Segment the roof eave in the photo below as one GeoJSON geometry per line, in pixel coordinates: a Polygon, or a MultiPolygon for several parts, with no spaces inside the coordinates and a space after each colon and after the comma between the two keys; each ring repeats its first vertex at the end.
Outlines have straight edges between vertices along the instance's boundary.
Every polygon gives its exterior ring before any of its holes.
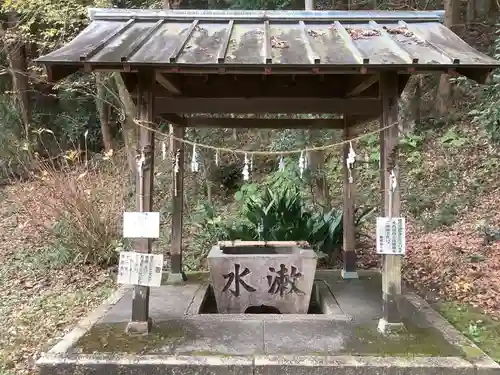
{"type": "Polygon", "coordinates": [[[126,9],[88,8],[88,15],[91,20],[122,20],[136,17],[142,20],[157,20],[162,18],[174,20],[191,20],[196,19],[202,21],[226,21],[230,20],[239,21],[261,21],[265,20],[288,21],[294,20],[311,21],[328,21],[335,20],[340,21],[361,22],[373,20],[380,22],[396,22],[403,20],[410,23],[415,22],[443,22],[444,18],[444,10],[420,11],[324,11],[317,10],[311,11],[247,11],[203,10],[173,10],[151,9],[126,9]]]}
{"type": "MultiPolygon", "coordinates": [[[[487,83],[492,71],[500,67],[500,61],[498,64],[484,65],[404,65],[344,65],[340,66],[324,65],[280,65],[270,66],[265,64],[253,65],[227,65],[223,64],[210,66],[185,65],[181,64],[127,64],[127,69],[122,71],[136,71],[142,69],[159,69],[164,70],[173,69],[172,73],[185,74],[192,72],[218,75],[223,74],[252,74],[256,75],[269,74],[269,67],[277,74],[289,73],[310,75],[325,74],[340,74],[359,73],[362,68],[366,68],[366,73],[388,70],[397,70],[401,73],[445,73],[451,70],[481,84],[487,83]]],[[[37,59],[36,62],[45,66],[50,81],[58,81],[72,74],[85,68],[84,62],[66,62],[37,59]]],[[[120,71],[120,64],[112,63],[90,63],[85,63],[95,71],[109,70],[120,71]]]]}

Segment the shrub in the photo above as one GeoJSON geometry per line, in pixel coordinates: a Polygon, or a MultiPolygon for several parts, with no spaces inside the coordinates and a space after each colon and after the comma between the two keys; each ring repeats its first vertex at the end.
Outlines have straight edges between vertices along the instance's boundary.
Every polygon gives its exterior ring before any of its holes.
{"type": "MultiPolygon", "coordinates": [[[[125,182],[124,176],[119,173],[114,173],[109,176],[109,172],[101,171],[102,165],[93,169],[76,165],[58,170],[52,165],[48,163],[39,163],[37,173],[32,175],[37,177],[39,183],[40,195],[34,198],[32,202],[22,202],[26,210],[37,227],[46,233],[48,239],[52,239],[55,250],[63,253],[63,258],[73,262],[106,266],[116,263],[118,256],[117,250],[121,245],[121,216],[125,208],[126,190],[122,187],[125,182]],[[34,202],[40,198],[41,202],[34,202]],[[35,203],[37,208],[33,209],[35,203]]],[[[119,171],[114,164],[112,170],[119,171]]]]}
{"type": "MultiPolygon", "coordinates": [[[[474,121],[478,122],[484,126],[492,141],[498,144],[500,143],[500,70],[498,68],[493,72],[491,82],[487,85],[481,87],[482,95],[475,107],[470,113],[473,117],[474,121]]],[[[500,32],[497,24],[496,38],[493,45],[493,56],[498,59],[500,56],[500,32]]]]}
{"type": "MultiPolygon", "coordinates": [[[[316,211],[313,207],[308,206],[299,189],[290,187],[284,190],[273,191],[267,186],[261,197],[250,199],[246,202],[243,212],[244,220],[237,223],[228,229],[228,235],[229,239],[276,241],[308,241],[316,251],[329,255],[341,248],[343,239],[343,214],[341,210],[333,209],[326,213],[316,211]]],[[[356,227],[374,210],[370,209],[361,210],[357,209],[356,227]]]]}
{"type": "MultiPolygon", "coordinates": [[[[204,204],[200,209],[199,219],[197,223],[200,229],[195,236],[195,247],[202,246],[208,250],[215,243],[220,240],[301,241],[307,241],[318,253],[331,257],[335,251],[340,251],[343,239],[343,215],[341,210],[333,209],[326,213],[316,211],[313,207],[309,206],[298,188],[288,187],[284,189],[273,190],[267,186],[260,190],[256,184],[247,184],[236,194],[237,198],[243,205],[238,217],[224,221],[221,216],[217,216],[214,207],[209,204],[204,204]]],[[[371,208],[363,209],[357,208],[356,213],[356,228],[375,210],[371,208]]]]}

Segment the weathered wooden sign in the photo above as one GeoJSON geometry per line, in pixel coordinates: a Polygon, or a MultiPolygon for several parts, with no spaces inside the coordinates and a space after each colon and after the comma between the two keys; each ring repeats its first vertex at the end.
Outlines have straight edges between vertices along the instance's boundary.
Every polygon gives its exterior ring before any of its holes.
{"type": "Polygon", "coordinates": [[[377,239],[376,250],[378,254],[395,255],[404,255],[406,246],[405,237],[405,219],[400,217],[391,218],[385,217],[377,217],[376,234],[377,239]]]}
{"type": "Polygon", "coordinates": [[[120,256],[117,281],[119,284],[149,286],[160,286],[161,284],[163,263],[163,254],[150,254],[134,252],[121,252],[120,256]]]}

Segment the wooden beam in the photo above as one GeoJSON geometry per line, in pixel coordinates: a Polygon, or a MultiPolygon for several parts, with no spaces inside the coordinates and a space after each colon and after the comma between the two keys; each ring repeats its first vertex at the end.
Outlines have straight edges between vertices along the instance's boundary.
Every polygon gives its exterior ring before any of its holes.
{"type": "Polygon", "coordinates": [[[186,118],[175,114],[157,114],[157,116],[173,125],[183,127],[187,127],[188,123],[186,118]]]}
{"type": "Polygon", "coordinates": [[[299,129],[303,128],[328,129],[340,129],[343,127],[344,119],[288,119],[236,118],[216,118],[194,117],[192,118],[182,118],[185,120],[188,127],[200,127],[223,128],[248,128],[259,129],[299,129]]]}
{"type": "MultiPolygon", "coordinates": [[[[391,125],[395,125],[381,132],[381,178],[381,185],[383,194],[384,212],[385,217],[400,217],[400,204],[399,175],[398,156],[399,128],[397,124],[398,120],[398,100],[399,96],[398,87],[398,78],[396,74],[390,73],[382,73],[380,81],[380,93],[382,100],[382,104],[383,112],[381,116],[380,126],[383,128],[391,125]],[[392,194],[392,200],[389,199],[389,188],[391,185],[391,172],[393,171],[398,182],[397,187],[392,194]]],[[[401,271],[402,257],[399,255],[383,255],[382,260],[382,281],[383,315],[379,327],[382,331],[395,328],[399,329],[402,325],[402,321],[399,306],[402,291],[401,280],[401,271]]]]}
{"type": "MultiPolygon", "coordinates": [[[[178,161],[179,169],[177,173],[172,167],[172,212],[171,237],[171,271],[168,278],[168,283],[179,283],[186,280],[183,272],[182,259],[182,243],[183,221],[183,208],[184,186],[184,169],[185,149],[184,144],[171,137],[170,148],[173,160],[178,156],[178,161]]],[[[182,139],[185,137],[185,127],[177,126],[172,126],[172,134],[175,138],[182,139]]]]}
{"type": "Polygon", "coordinates": [[[377,74],[373,74],[375,75],[368,76],[360,83],[352,89],[347,92],[346,96],[349,97],[353,97],[357,95],[358,95],[372,86],[379,81],[379,75],[377,74]]]}
{"type": "MultiPolygon", "coordinates": [[[[345,143],[343,146],[343,196],[344,203],[343,214],[343,264],[342,275],[344,279],[349,279],[358,278],[356,267],[357,258],[356,257],[355,212],[355,185],[354,181],[349,181],[349,169],[346,163],[350,148],[349,143],[345,143]]],[[[343,139],[346,141],[354,137],[352,129],[349,127],[348,118],[344,118],[344,128],[343,139]]],[[[350,171],[350,175],[354,180],[354,167],[350,171]]]]}
{"type": "Polygon", "coordinates": [[[181,91],[169,80],[166,78],[164,74],[157,72],[156,75],[156,81],[162,86],[171,94],[175,96],[181,95],[181,91]]]}
{"type": "MultiPolygon", "coordinates": [[[[153,203],[154,158],[154,132],[144,127],[139,127],[139,135],[137,145],[138,153],[137,160],[144,160],[142,164],[137,166],[136,177],[136,201],[137,211],[142,212],[151,212],[153,203]]],[[[151,321],[149,315],[149,304],[150,288],[146,286],[141,286],[135,285],[132,302],[132,316],[127,328],[127,332],[144,334],[149,332],[151,328],[151,321]]],[[[137,110],[139,120],[143,121],[147,123],[152,123],[154,118],[154,98],[153,94],[154,80],[154,74],[148,71],[139,73],[138,96],[137,110]]],[[[136,239],[133,246],[135,251],[143,253],[151,253],[152,245],[152,239],[136,239]]]]}
{"type": "Polygon", "coordinates": [[[45,65],[45,70],[47,77],[47,81],[50,83],[54,83],[59,81],[74,73],[76,73],[79,69],[78,67],[72,66],[45,65]]]}
{"type": "Polygon", "coordinates": [[[379,115],[381,110],[380,105],[380,100],[376,98],[302,98],[272,97],[273,98],[197,98],[161,97],[156,99],[155,104],[158,108],[164,108],[175,109],[176,113],[194,114],[199,113],[310,113],[318,114],[323,113],[368,114],[379,115]]]}

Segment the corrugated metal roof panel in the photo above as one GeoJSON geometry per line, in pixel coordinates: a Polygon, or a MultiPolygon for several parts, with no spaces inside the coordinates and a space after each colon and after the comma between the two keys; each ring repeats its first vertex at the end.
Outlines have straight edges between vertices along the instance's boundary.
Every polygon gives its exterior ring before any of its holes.
{"type": "Polygon", "coordinates": [[[94,10],[91,11],[92,23],[67,45],[38,59],[40,63],[53,64],[59,63],[72,64],[90,63],[97,66],[101,64],[160,65],[249,66],[274,64],[282,66],[328,66],[333,68],[343,66],[446,66],[491,67],[500,66],[500,62],[475,50],[439,22],[440,13],[416,12],[283,12],[244,11],[238,12],[209,11],[117,10],[94,10]]]}

